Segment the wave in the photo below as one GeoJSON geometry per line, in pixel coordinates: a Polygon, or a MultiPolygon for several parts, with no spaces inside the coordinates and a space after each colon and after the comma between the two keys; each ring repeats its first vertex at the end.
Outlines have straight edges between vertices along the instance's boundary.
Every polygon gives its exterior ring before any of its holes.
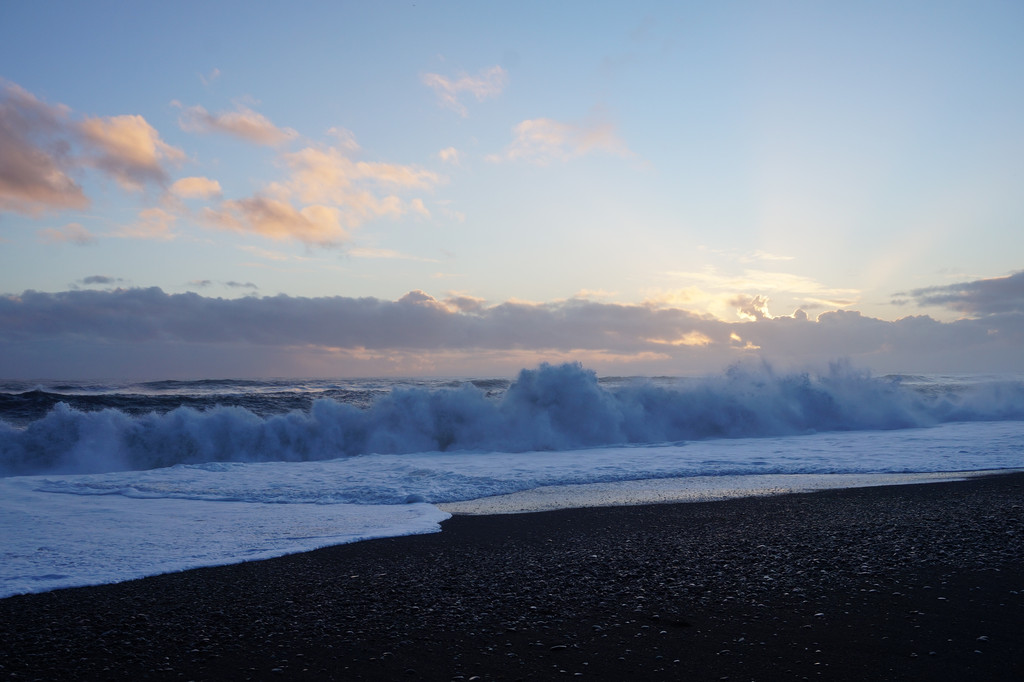
{"type": "Polygon", "coordinates": [[[768,365],[736,365],[719,376],[698,379],[600,382],[595,374],[575,363],[524,370],[512,384],[470,383],[436,389],[397,387],[362,407],[331,397],[319,397],[281,414],[260,414],[242,404],[181,406],[165,411],[134,412],[130,406],[87,410],[57,401],[42,417],[19,427],[0,420],[0,476],[51,473],[96,473],[202,463],[321,460],[370,453],[395,454],[436,451],[553,451],[613,445],[675,442],[699,439],[786,435],[839,430],[877,430],[929,426],[949,421],[1024,420],[1024,381],[908,386],[899,377],[875,378],[844,363],[834,363],[825,373],[777,373],[768,365]]]}

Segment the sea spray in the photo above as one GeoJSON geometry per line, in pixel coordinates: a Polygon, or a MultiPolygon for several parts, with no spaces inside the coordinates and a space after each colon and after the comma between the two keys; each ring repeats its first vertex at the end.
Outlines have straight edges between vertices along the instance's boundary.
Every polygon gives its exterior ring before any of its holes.
{"type": "MultiPolygon", "coordinates": [[[[303,409],[295,409],[298,398],[278,381],[270,392],[258,382],[203,384],[190,394],[187,386],[175,383],[171,394],[137,395],[134,402],[152,407],[146,412],[123,407],[134,398],[125,393],[87,394],[89,402],[73,407],[73,394],[28,422],[0,415],[0,474],[92,473],[217,462],[312,461],[372,453],[393,454],[439,451],[498,452],[553,451],[625,444],[648,444],[722,438],[777,436],[828,431],[879,430],[929,426],[952,421],[1024,420],[1024,382],[1013,380],[934,383],[875,377],[839,362],[824,371],[777,373],[767,364],[738,364],[720,375],[697,379],[600,381],[595,373],[576,364],[546,365],[522,371],[514,382],[465,382],[428,387],[397,384],[390,390],[376,389],[371,402],[365,389],[351,393],[360,399],[347,402],[344,387],[332,387],[330,397],[312,397],[303,409]],[[170,408],[175,397],[187,406],[170,408]]],[[[25,412],[17,396],[52,392],[35,389],[3,397],[12,414],[25,412]]]]}

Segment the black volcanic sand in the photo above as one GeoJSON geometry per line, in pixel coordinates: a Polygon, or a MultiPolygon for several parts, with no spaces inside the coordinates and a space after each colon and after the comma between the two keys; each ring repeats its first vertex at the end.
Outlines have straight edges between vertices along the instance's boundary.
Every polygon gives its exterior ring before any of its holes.
{"type": "Polygon", "coordinates": [[[109,586],[65,590],[0,600],[0,673],[10,679],[233,679],[528,680],[574,678],[612,680],[775,680],[815,678],[837,680],[1024,680],[1024,475],[1012,474],[963,482],[845,490],[721,502],[573,510],[505,516],[457,517],[443,524],[443,533],[358,543],[277,559],[166,575],[109,586]]]}

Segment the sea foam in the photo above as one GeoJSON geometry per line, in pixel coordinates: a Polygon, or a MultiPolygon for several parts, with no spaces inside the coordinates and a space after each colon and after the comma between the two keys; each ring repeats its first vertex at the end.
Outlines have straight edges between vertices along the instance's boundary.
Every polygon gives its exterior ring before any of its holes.
{"type": "Polygon", "coordinates": [[[81,409],[60,401],[39,418],[20,426],[0,420],[0,475],[52,473],[92,473],[217,462],[310,461],[374,453],[385,454],[448,451],[487,452],[559,451],[626,444],[650,444],[720,438],[761,437],[833,431],[885,430],[927,426],[954,421],[1024,420],[1024,381],[1004,381],[952,384],[906,383],[898,379],[877,378],[838,362],[822,373],[776,373],[768,365],[736,366],[719,376],[671,381],[622,381],[610,386],[576,363],[525,370],[503,391],[486,390],[468,382],[450,389],[394,388],[362,408],[335,398],[315,399],[306,410],[292,409],[293,397],[279,401],[288,411],[260,414],[244,406],[216,404],[204,409],[185,407],[139,414],[119,408],[81,409]]]}

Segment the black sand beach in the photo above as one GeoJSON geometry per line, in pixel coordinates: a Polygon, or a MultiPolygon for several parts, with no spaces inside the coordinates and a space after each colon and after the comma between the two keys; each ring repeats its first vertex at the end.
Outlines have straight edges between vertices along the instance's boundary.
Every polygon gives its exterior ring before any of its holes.
{"type": "Polygon", "coordinates": [[[278,559],[160,576],[114,585],[0,599],[0,674],[7,679],[224,679],[535,680],[539,679],[836,680],[1024,680],[1024,473],[961,482],[834,491],[722,502],[574,510],[507,516],[452,518],[439,534],[357,543],[278,559]]]}

